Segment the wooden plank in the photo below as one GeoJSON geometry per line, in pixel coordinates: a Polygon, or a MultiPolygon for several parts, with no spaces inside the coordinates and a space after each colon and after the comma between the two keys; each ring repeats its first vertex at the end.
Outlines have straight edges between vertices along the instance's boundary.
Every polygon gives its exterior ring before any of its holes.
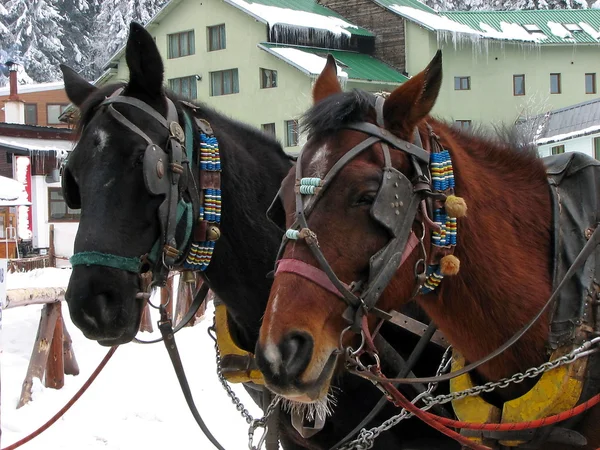
{"type": "Polygon", "coordinates": [[[73,349],[72,344],[72,340],[64,323],[62,316],[60,317],[63,322],[63,353],[64,369],[64,373],[68,375],[79,375],[80,371],[73,349]]]}
{"type": "Polygon", "coordinates": [[[60,302],[47,305],[48,308],[57,309],[58,313],[51,344],[50,345],[50,351],[47,360],[45,378],[44,382],[46,387],[54,389],[61,389],[64,385],[64,369],[63,346],[63,324],[61,304],[60,302]]]}
{"type": "Polygon", "coordinates": [[[36,304],[46,304],[64,301],[64,297],[66,288],[30,288],[26,289],[12,289],[7,291],[6,305],[5,309],[36,304]]]}
{"type": "Polygon", "coordinates": [[[23,383],[20,399],[17,406],[19,408],[31,401],[33,378],[36,377],[41,381],[44,373],[50,349],[50,345],[56,323],[59,317],[59,310],[56,308],[51,308],[50,305],[45,305],[42,310],[37,334],[29,364],[25,379],[23,383]]]}

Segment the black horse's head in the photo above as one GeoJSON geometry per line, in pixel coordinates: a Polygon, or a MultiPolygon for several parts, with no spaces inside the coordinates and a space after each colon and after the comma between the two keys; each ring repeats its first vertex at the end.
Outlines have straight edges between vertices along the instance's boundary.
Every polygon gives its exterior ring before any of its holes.
{"type": "Polygon", "coordinates": [[[66,92],[70,100],[81,109],[79,144],[69,156],[63,172],[63,192],[70,207],[81,207],[81,218],[74,246],[75,255],[86,255],[85,263],[73,264],[73,271],[66,295],[72,320],[88,338],[97,340],[101,345],[113,345],[128,342],[135,336],[141,319],[143,301],[135,296],[140,290],[140,277],[134,262],[137,258],[150,252],[161,232],[158,210],[165,198],[148,188],[144,178],[144,157],[150,141],[164,150],[170,136],[167,128],[161,125],[159,119],[167,115],[167,99],[163,90],[163,63],[153,39],[142,26],[132,23],[126,47],[126,59],[131,79],[125,84],[96,88],[80,77],[68,67],[62,66],[66,92]],[[127,102],[107,103],[106,99],[116,96],[143,101],[137,104],[157,113],[156,117],[144,109],[127,102]],[[108,259],[118,264],[102,262],[108,259]]]}

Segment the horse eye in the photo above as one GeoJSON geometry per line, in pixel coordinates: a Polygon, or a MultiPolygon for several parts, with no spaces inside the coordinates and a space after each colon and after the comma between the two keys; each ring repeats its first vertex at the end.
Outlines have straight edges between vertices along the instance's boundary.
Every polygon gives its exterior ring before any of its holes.
{"type": "Polygon", "coordinates": [[[376,192],[368,192],[360,195],[356,201],[354,202],[354,206],[360,206],[369,205],[373,204],[376,196],[376,192]]]}

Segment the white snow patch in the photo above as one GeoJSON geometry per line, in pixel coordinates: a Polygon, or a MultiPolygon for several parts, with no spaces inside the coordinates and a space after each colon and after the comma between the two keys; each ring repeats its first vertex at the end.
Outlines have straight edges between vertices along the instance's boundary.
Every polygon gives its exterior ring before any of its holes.
{"type": "Polygon", "coordinates": [[[67,287],[72,272],[71,268],[46,268],[42,269],[36,269],[28,272],[10,273],[7,279],[7,290],[33,288],[67,287]]]}
{"type": "Polygon", "coordinates": [[[351,33],[346,29],[351,28],[358,28],[357,26],[337,17],[330,17],[309,12],[271,6],[258,3],[247,2],[243,0],[228,0],[232,3],[252,14],[259,17],[268,23],[271,28],[276,24],[284,24],[302,27],[321,29],[327,30],[338,36],[342,34],[349,36],[351,33]]]}
{"type": "Polygon", "coordinates": [[[562,24],[551,21],[547,21],[549,22],[547,24],[550,29],[551,33],[558,37],[565,39],[573,39],[572,33],[565,28],[562,24]]]}
{"type": "MultiPolygon", "coordinates": [[[[595,30],[592,26],[587,23],[583,22],[580,22],[579,25],[582,29],[584,31],[592,37],[593,39],[600,40],[600,31],[595,30]]],[[[598,7],[600,10],[600,0],[598,0],[597,5],[598,3],[598,7]]]]}
{"type": "MultiPolygon", "coordinates": [[[[16,200],[20,198],[24,192],[24,187],[19,181],[6,177],[0,176],[0,200],[16,200]]],[[[25,196],[23,200],[27,201],[25,196]]]]}
{"type": "MultiPolygon", "coordinates": [[[[51,90],[64,90],[64,82],[59,82],[42,83],[34,84],[18,84],[18,93],[24,93],[41,92],[51,90]]],[[[2,87],[0,90],[0,95],[8,95],[11,87],[2,87]]]]}
{"type": "MultiPolygon", "coordinates": [[[[278,48],[269,48],[268,50],[275,53],[292,64],[297,66],[312,74],[320,74],[325,66],[327,59],[312,53],[307,52],[294,48],[287,48],[282,47],[278,48]]],[[[337,64],[337,75],[341,78],[348,78],[348,74],[337,64]]]]}
{"type": "MultiPolygon", "coordinates": [[[[163,344],[145,345],[128,344],[120,347],[99,376],[87,391],[66,414],[46,431],[25,446],[29,450],[129,450],[133,449],[188,448],[208,449],[213,447],[200,432],[187,407],[163,344]]],[[[65,386],[59,390],[45,388],[40,382],[34,381],[34,400],[20,409],[16,408],[32,349],[40,317],[41,306],[35,305],[9,309],[3,312],[2,333],[2,443],[4,447],[13,443],[39,427],[62,407],[77,391],[104,357],[108,349],[86,339],[70,320],[67,303],[63,302],[63,319],[73,341],[74,352],[81,371],[80,376],[65,376],[65,386]]],[[[182,329],[176,336],[188,379],[198,407],[208,426],[226,449],[247,449],[247,426],[221,387],[216,374],[213,343],[207,333],[214,309],[210,302],[203,321],[194,327],[182,329]]],[[[262,417],[261,411],[250,398],[241,385],[232,385],[234,390],[254,417],[262,417]]],[[[142,338],[155,338],[160,333],[156,331],[150,335],[143,333],[142,338]]],[[[16,275],[8,274],[9,281],[16,275]]]]}
{"type": "Polygon", "coordinates": [[[590,134],[596,132],[600,132],[600,125],[596,125],[583,129],[570,132],[545,138],[540,139],[536,141],[536,144],[539,145],[561,141],[579,136],[590,134]]]}

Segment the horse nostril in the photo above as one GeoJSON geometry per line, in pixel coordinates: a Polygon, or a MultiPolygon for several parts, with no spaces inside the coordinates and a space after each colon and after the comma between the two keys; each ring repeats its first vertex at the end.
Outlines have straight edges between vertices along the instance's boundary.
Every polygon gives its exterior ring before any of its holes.
{"type": "Polygon", "coordinates": [[[313,338],[307,333],[294,332],[289,334],[285,337],[280,345],[281,356],[282,360],[282,366],[289,379],[297,378],[305,370],[309,363],[312,356],[313,348],[313,338]]]}

